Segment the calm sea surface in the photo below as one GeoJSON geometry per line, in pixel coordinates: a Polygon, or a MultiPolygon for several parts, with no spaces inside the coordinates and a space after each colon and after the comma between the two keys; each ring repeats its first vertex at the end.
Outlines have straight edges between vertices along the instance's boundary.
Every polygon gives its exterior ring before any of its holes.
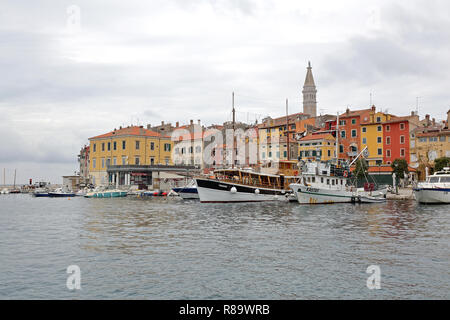
{"type": "Polygon", "coordinates": [[[249,204],[203,204],[193,201],[127,198],[113,199],[86,199],[81,197],[66,199],[34,198],[30,195],[0,195],[0,299],[300,299],[450,299],[450,206],[423,206],[411,201],[389,201],[385,204],[304,206],[293,203],[249,204]],[[81,291],[69,291],[66,286],[68,265],[78,265],[81,270],[81,291]],[[378,265],[381,269],[381,290],[369,290],[365,283],[370,275],[365,272],[369,265],[378,265]]]}

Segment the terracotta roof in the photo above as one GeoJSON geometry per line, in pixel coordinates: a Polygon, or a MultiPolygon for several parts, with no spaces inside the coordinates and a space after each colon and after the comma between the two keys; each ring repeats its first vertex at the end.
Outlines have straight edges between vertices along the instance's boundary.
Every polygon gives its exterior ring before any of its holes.
{"type": "MultiPolygon", "coordinates": [[[[274,127],[281,126],[286,124],[286,116],[282,116],[284,117],[273,118],[275,119],[270,119],[265,122],[261,123],[263,124],[258,125],[258,128],[269,128],[274,127]]],[[[288,115],[288,120],[290,125],[295,123],[293,122],[298,121],[297,118],[298,116],[307,115],[304,113],[294,113],[296,114],[292,114],[288,115]]]]}
{"type": "Polygon", "coordinates": [[[367,115],[365,114],[369,115],[372,110],[373,109],[364,109],[360,110],[356,110],[352,111],[350,110],[348,113],[346,112],[340,115],[339,114],[339,118],[344,118],[358,116],[367,115]]]}
{"type": "Polygon", "coordinates": [[[335,140],[335,138],[329,133],[322,133],[318,134],[312,134],[304,137],[299,140],[299,141],[303,141],[320,140],[324,139],[331,140],[335,140]]]}
{"type": "Polygon", "coordinates": [[[446,129],[447,130],[436,130],[429,132],[421,132],[416,134],[417,137],[431,137],[435,136],[450,135],[450,130],[446,129]]]}
{"type": "Polygon", "coordinates": [[[411,120],[415,117],[413,116],[401,116],[403,117],[392,116],[391,120],[384,121],[383,123],[393,123],[407,121],[411,120]]]}
{"type": "Polygon", "coordinates": [[[111,131],[111,132],[90,138],[89,139],[89,140],[94,139],[98,139],[114,137],[119,136],[127,136],[131,135],[134,136],[155,137],[159,137],[170,138],[167,136],[162,136],[158,133],[144,128],[139,126],[132,126],[124,128],[123,128],[111,131]]]}

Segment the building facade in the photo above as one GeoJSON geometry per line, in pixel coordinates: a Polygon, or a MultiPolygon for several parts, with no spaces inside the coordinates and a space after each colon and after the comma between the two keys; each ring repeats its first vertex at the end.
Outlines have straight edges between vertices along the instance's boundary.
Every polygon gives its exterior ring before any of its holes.
{"type": "MultiPolygon", "coordinates": [[[[132,165],[136,166],[145,165],[173,165],[172,156],[173,141],[167,136],[163,136],[157,133],[139,126],[128,126],[130,127],[116,129],[108,133],[90,138],[90,165],[89,169],[93,184],[98,185],[106,185],[117,182],[109,179],[107,172],[108,166],[125,165],[132,165]]],[[[126,176],[121,176],[118,184],[122,185],[126,184],[126,176]]]]}
{"type": "Polygon", "coordinates": [[[299,159],[304,160],[313,160],[328,161],[334,159],[336,156],[336,144],[335,137],[329,133],[319,133],[317,134],[310,134],[304,137],[299,140],[299,159]]]}

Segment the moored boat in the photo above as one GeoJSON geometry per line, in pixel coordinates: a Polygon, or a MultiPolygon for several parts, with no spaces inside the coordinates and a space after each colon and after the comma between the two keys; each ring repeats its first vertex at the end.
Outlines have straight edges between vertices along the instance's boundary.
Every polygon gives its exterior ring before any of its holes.
{"type": "Polygon", "coordinates": [[[178,194],[181,198],[186,199],[199,199],[199,197],[197,187],[194,180],[193,180],[185,186],[183,187],[178,187],[172,188],[173,191],[178,194]]]}
{"type": "Polygon", "coordinates": [[[278,201],[288,201],[292,191],[289,188],[289,184],[297,179],[297,177],[280,175],[258,172],[251,170],[247,170],[235,168],[230,169],[220,169],[214,171],[214,176],[206,177],[199,177],[195,178],[200,202],[205,203],[251,202],[278,201]]]}
{"type": "Polygon", "coordinates": [[[126,197],[128,194],[128,192],[126,191],[115,189],[111,190],[100,190],[89,192],[87,192],[84,196],[84,197],[89,198],[109,198],[126,197]]]}
{"type": "Polygon", "coordinates": [[[53,191],[49,192],[48,191],[48,196],[51,197],[75,197],[75,193],[67,190],[63,190],[62,188],[59,188],[53,191]]]}
{"type": "Polygon", "coordinates": [[[450,204],[450,167],[446,167],[441,171],[436,172],[431,176],[427,177],[425,182],[418,183],[417,187],[413,191],[416,199],[419,203],[430,204],[450,204]]]}

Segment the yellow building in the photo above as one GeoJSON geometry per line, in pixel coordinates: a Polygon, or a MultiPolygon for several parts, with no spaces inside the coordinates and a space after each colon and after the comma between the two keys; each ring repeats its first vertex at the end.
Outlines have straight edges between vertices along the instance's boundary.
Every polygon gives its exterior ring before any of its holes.
{"type": "Polygon", "coordinates": [[[375,166],[383,163],[383,154],[384,156],[383,143],[384,139],[383,132],[383,123],[391,119],[391,115],[380,112],[375,112],[375,107],[372,107],[370,114],[365,118],[361,120],[360,128],[361,132],[361,150],[367,146],[369,154],[366,158],[368,162],[369,166],[375,166]]]}
{"type": "Polygon", "coordinates": [[[319,159],[322,161],[326,161],[331,160],[336,157],[336,143],[335,138],[329,133],[320,133],[316,134],[310,134],[304,137],[299,140],[299,150],[298,154],[300,159],[304,160],[308,159],[313,160],[319,159]]]}
{"type": "MultiPolygon", "coordinates": [[[[93,184],[98,185],[104,185],[116,182],[120,184],[129,184],[130,177],[125,175],[118,178],[125,181],[112,181],[107,172],[108,166],[127,165],[141,166],[144,165],[172,165],[172,155],[173,143],[170,137],[166,136],[162,136],[158,133],[145,129],[141,126],[131,126],[129,127],[116,129],[108,133],[90,138],[90,167],[89,169],[93,184]]],[[[136,177],[136,181],[140,180],[136,177]]]]}

